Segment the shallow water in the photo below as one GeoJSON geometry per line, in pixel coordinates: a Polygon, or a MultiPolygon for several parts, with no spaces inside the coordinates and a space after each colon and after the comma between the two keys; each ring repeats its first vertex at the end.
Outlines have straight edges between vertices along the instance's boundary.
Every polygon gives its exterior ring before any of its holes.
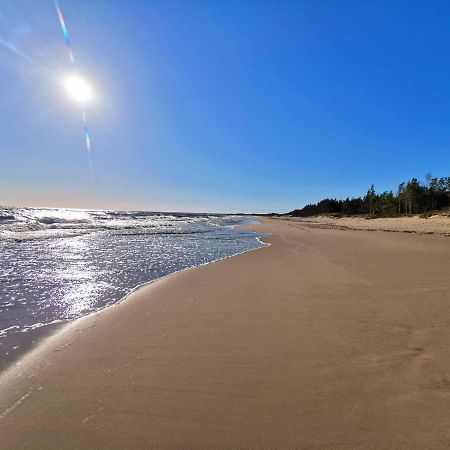
{"type": "Polygon", "coordinates": [[[47,335],[55,325],[86,315],[118,302],[137,286],[183,269],[214,261],[263,246],[254,232],[238,230],[232,226],[253,222],[246,217],[136,212],[93,211],[84,210],[27,208],[15,209],[0,209],[0,370],[34,344],[37,338],[47,335]]]}

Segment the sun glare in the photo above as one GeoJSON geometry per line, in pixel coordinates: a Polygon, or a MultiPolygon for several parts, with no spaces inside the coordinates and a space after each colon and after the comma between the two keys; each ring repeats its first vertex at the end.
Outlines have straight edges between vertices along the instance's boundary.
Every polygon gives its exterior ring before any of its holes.
{"type": "Polygon", "coordinates": [[[78,103],[86,103],[90,101],[93,96],[93,92],[91,87],[84,79],[74,75],[70,75],[65,78],[64,82],[64,86],[66,91],[70,98],[78,103]]]}

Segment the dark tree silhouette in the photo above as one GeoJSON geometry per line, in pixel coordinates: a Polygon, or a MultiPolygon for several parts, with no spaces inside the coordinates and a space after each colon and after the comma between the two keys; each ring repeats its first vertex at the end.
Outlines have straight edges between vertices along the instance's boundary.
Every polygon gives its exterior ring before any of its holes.
{"type": "Polygon", "coordinates": [[[326,198],[315,204],[309,204],[300,209],[296,209],[287,214],[294,216],[305,217],[324,214],[347,215],[365,215],[390,217],[399,215],[418,214],[425,214],[434,211],[446,210],[450,215],[450,177],[433,178],[431,174],[426,174],[426,183],[422,183],[416,178],[400,183],[396,195],[390,190],[377,195],[374,184],[371,186],[364,197],[348,198],[341,200],[326,198]]]}

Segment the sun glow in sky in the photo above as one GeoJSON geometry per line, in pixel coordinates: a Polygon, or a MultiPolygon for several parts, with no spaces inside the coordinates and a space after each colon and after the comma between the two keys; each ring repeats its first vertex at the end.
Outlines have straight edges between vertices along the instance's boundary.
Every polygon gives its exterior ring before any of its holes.
{"type": "Polygon", "coordinates": [[[78,76],[74,75],[68,75],[64,80],[64,85],[66,92],[69,96],[73,100],[78,103],[84,104],[90,102],[93,97],[93,92],[92,88],[89,83],[82,78],[78,76]]]}

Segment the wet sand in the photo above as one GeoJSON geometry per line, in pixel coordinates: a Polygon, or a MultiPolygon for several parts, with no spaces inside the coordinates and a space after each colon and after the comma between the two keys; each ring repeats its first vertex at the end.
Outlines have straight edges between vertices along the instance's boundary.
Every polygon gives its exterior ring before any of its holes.
{"type": "Polygon", "coordinates": [[[450,366],[450,238],[442,236],[316,228],[293,220],[267,220],[255,230],[273,233],[272,246],[170,276],[139,290],[122,303],[74,323],[43,344],[0,377],[0,432],[2,448],[170,448],[430,449],[449,448],[450,366]]]}

